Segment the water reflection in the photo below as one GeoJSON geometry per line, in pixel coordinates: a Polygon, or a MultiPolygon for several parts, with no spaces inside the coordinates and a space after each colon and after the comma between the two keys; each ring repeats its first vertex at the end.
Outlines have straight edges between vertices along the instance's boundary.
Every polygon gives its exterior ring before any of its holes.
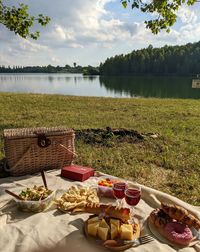
{"type": "Polygon", "coordinates": [[[71,95],[92,96],[112,96],[109,91],[108,93],[105,88],[101,88],[99,84],[99,76],[82,76],[82,74],[66,74],[61,74],[0,74],[0,92],[11,92],[32,93],[36,93],[59,94],[71,95]]]}
{"type": "Polygon", "coordinates": [[[193,98],[197,99],[200,98],[200,89],[192,89],[192,78],[178,77],[109,77],[87,76],[83,76],[80,74],[66,74],[0,74],[0,92],[10,92],[33,93],[60,94],[68,95],[87,96],[119,97],[150,97],[173,98],[193,98]]]}
{"type": "Polygon", "coordinates": [[[134,96],[145,97],[149,97],[172,98],[200,98],[200,90],[194,90],[192,87],[192,78],[186,77],[100,77],[100,85],[106,87],[107,90],[119,92],[124,92],[127,96],[136,97],[134,96]]]}

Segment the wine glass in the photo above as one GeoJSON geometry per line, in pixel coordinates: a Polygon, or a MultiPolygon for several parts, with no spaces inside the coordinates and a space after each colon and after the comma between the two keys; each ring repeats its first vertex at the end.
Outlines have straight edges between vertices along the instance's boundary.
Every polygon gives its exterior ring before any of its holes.
{"type": "Polygon", "coordinates": [[[125,196],[125,191],[127,188],[127,184],[124,182],[117,182],[113,184],[113,194],[117,200],[116,202],[118,203],[116,204],[122,207],[122,201],[125,196]]]}
{"type": "Polygon", "coordinates": [[[141,187],[139,186],[134,186],[127,188],[125,191],[125,200],[128,205],[132,206],[136,206],[139,202],[141,198],[141,187]]]}

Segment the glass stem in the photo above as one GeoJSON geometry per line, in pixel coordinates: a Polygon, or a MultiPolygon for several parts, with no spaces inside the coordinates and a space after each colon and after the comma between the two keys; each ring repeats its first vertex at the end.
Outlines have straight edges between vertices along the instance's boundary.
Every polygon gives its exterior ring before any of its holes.
{"type": "Polygon", "coordinates": [[[120,199],[119,201],[119,205],[122,209],[124,205],[123,199],[120,199]]]}

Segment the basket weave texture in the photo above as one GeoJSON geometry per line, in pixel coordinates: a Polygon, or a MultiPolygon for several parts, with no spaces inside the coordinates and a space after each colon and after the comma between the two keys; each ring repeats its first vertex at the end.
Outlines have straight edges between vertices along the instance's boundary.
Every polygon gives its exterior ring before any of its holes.
{"type": "Polygon", "coordinates": [[[9,169],[8,170],[11,176],[18,176],[40,172],[41,170],[60,169],[66,165],[71,165],[75,156],[75,150],[74,141],[75,135],[73,130],[62,127],[55,127],[51,128],[42,127],[38,128],[31,128],[9,129],[5,129],[3,133],[4,139],[4,144],[5,154],[7,161],[9,169]],[[43,148],[38,145],[38,136],[41,134],[47,138],[50,142],[49,146],[43,148]]]}

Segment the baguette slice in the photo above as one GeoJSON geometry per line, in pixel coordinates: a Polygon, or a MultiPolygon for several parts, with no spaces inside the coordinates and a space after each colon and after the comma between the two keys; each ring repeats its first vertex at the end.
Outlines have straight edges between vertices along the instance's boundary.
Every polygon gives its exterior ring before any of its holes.
{"type": "Polygon", "coordinates": [[[85,205],[85,207],[81,210],[88,213],[92,213],[97,215],[102,214],[104,214],[110,217],[122,220],[124,222],[126,222],[131,219],[131,215],[130,210],[129,208],[118,208],[114,206],[110,205],[98,204],[99,203],[95,204],[96,203],[90,204],[89,203],[85,205]]]}
{"type": "Polygon", "coordinates": [[[97,203],[87,203],[83,206],[74,208],[72,212],[74,213],[81,212],[85,212],[94,214],[99,215],[104,215],[104,214],[109,217],[118,219],[122,221],[122,222],[126,222],[131,219],[131,212],[129,208],[121,208],[114,206],[110,205],[106,205],[97,203]]]}

